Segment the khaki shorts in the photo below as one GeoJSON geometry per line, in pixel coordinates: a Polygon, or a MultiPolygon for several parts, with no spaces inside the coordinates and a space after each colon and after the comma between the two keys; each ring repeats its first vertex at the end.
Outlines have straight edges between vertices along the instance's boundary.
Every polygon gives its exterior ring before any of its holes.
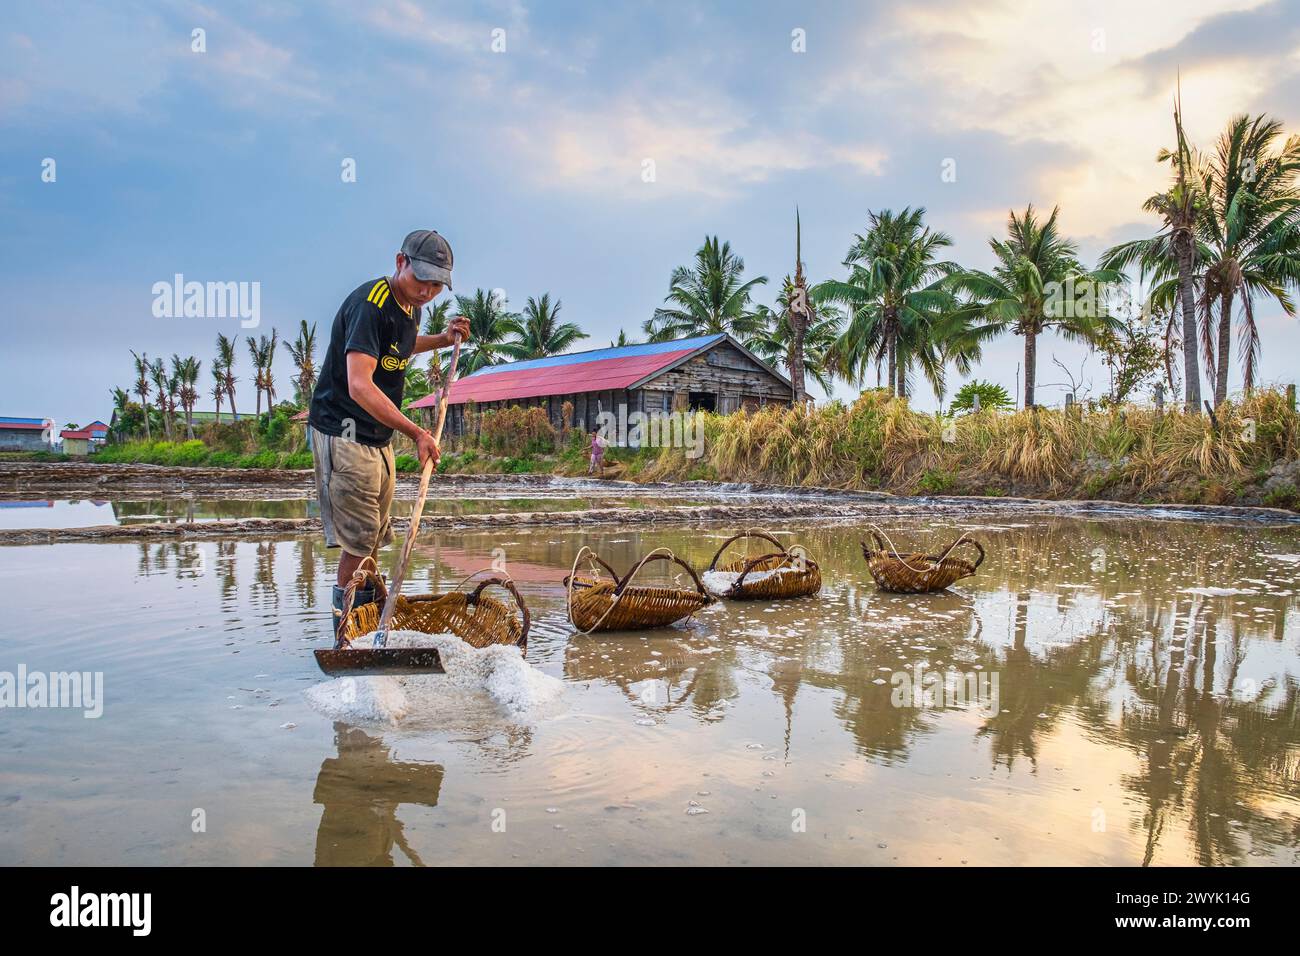
{"type": "Polygon", "coordinates": [[[374,554],[393,540],[390,515],[395,485],[395,465],[391,446],[373,447],[326,434],[310,426],[317,488],[326,543],[328,547],[339,547],[349,554],[360,557],[374,554]]]}

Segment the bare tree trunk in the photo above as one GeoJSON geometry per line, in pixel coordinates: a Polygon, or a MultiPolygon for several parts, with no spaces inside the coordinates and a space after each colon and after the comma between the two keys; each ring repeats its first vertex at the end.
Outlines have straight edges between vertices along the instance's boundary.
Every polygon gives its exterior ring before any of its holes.
{"type": "Polygon", "coordinates": [[[1036,332],[1028,331],[1025,334],[1025,349],[1024,356],[1025,368],[1024,372],[1025,388],[1024,406],[1026,410],[1035,406],[1036,356],[1036,332]]]}
{"type": "Polygon", "coordinates": [[[897,381],[895,390],[895,394],[899,397],[903,398],[907,397],[907,386],[906,381],[908,366],[907,360],[897,362],[897,381]]]}
{"type": "Polygon", "coordinates": [[[151,431],[149,411],[150,411],[150,407],[147,402],[142,397],[142,403],[144,415],[144,420],[146,436],[146,441],[151,441],[151,431]]]}
{"type": "Polygon", "coordinates": [[[804,351],[804,341],[806,332],[807,320],[805,316],[792,309],[790,315],[793,334],[789,363],[789,367],[794,403],[799,404],[806,400],[804,351]]]}
{"type": "Polygon", "coordinates": [[[1176,247],[1179,275],[1179,288],[1182,313],[1185,392],[1185,408],[1190,413],[1200,414],[1201,408],[1200,372],[1197,351],[1197,319],[1195,310],[1191,239],[1190,234],[1179,231],[1176,247]]]}
{"type": "Polygon", "coordinates": [[[228,399],[231,409],[232,422],[238,420],[235,404],[235,396],[233,387],[227,389],[228,399]]]}
{"type": "Polygon", "coordinates": [[[1217,409],[1226,399],[1227,395],[1231,339],[1231,326],[1233,295],[1230,287],[1222,293],[1218,332],[1218,352],[1216,356],[1216,374],[1214,407],[1217,409]]]}
{"type": "Polygon", "coordinates": [[[888,379],[890,383],[891,395],[896,395],[897,368],[896,359],[896,333],[890,332],[887,349],[887,363],[888,379]]]}

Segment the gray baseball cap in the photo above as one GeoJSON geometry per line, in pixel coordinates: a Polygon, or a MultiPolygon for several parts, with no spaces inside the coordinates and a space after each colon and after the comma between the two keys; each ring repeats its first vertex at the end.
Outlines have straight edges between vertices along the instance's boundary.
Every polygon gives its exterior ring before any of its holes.
{"type": "Polygon", "coordinates": [[[453,263],[452,249],[446,239],[433,230],[417,230],[410,233],[405,239],[401,248],[401,253],[408,257],[417,278],[423,281],[439,282],[451,291],[451,271],[453,263]]]}

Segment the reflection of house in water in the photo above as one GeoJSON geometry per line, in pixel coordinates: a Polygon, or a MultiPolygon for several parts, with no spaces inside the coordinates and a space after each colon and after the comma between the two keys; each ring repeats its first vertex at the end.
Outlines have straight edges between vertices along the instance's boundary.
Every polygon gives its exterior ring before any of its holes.
{"type": "Polygon", "coordinates": [[[425,865],[407,841],[396,811],[399,803],[437,807],[444,771],[442,765],[392,761],[385,741],[338,721],[334,725],[337,756],[323,760],[313,795],[314,802],[324,806],[317,834],[315,861],[316,866],[392,866],[394,845],[416,866],[425,865]]]}

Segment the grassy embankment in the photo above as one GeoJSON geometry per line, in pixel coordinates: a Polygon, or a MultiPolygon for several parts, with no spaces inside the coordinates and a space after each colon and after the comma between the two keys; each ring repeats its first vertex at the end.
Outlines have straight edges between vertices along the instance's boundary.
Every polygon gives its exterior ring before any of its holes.
{"type": "MultiPolygon", "coordinates": [[[[953,419],[919,413],[882,393],[868,391],[850,405],[835,402],[809,409],[772,407],[750,414],[698,416],[704,435],[704,455],[690,459],[683,448],[608,449],[606,476],[640,480],[712,480],[831,487],[913,494],[1018,495],[1056,499],[1097,498],[1152,503],[1260,504],[1300,510],[1300,418],[1280,390],[1259,390],[1245,400],[1227,403],[1211,418],[1143,407],[975,413],[953,419]]],[[[508,410],[471,416],[471,435],[447,442],[440,473],[585,475],[587,436],[570,428],[557,433],[540,408],[508,410]]],[[[311,468],[300,426],[282,426],[269,422],[206,427],[200,439],[184,442],[130,442],[101,449],[94,460],[213,467],[311,468]]],[[[409,442],[397,439],[398,470],[419,470],[409,442]]]]}

